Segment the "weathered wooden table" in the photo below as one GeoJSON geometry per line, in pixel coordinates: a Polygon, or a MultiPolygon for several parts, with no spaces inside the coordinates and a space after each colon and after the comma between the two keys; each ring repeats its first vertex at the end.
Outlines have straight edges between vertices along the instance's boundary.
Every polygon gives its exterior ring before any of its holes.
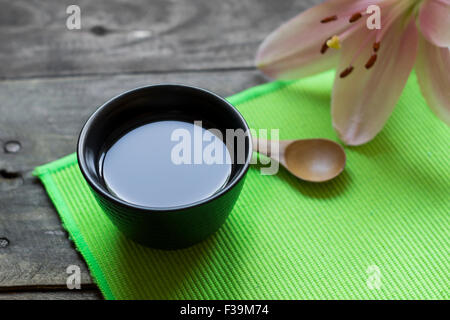
{"type": "Polygon", "coordinates": [[[0,0],[0,280],[0,299],[100,299],[101,295],[93,281],[83,260],[70,241],[53,206],[39,181],[31,175],[33,168],[75,151],[77,136],[85,120],[104,101],[126,90],[139,86],[164,82],[175,82],[205,87],[225,97],[266,81],[252,65],[257,47],[267,34],[280,24],[320,0],[132,0],[0,0]],[[82,290],[68,290],[66,286],[66,268],[70,265],[79,265],[82,270],[82,290]],[[81,30],[68,30],[66,8],[73,3],[81,8],[81,30]]]}

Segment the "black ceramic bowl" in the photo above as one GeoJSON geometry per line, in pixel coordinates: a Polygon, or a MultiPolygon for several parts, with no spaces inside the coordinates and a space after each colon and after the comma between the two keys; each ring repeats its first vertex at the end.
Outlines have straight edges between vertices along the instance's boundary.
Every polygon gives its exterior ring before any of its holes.
{"type": "Polygon", "coordinates": [[[100,206],[117,228],[130,238],[140,243],[154,248],[169,249],[183,248],[194,244],[204,239],[219,229],[232,209],[242,189],[251,158],[252,149],[250,136],[245,136],[245,161],[236,161],[237,152],[231,151],[235,156],[232,166],[230,178],[223,188],[208,198],[191,204],[176,207],[158,208],[144,207],[127,202],[109,192],[102,178],[101,167],[102,156],[107,145],[136,126],[156,121],[167,120],[182,120],[190,122],[200,120],[207,126],[221,130],[225,138],[225,129],[241,129],[249,133],[249,129],[244,119],[232,105],[222,98],[205,90],[188,86],[167,84],[142,87],[124,93],[110,100],[100,107],[88,120],[80,133],[77,151],[79,167],[93,194],[100,206]]]}

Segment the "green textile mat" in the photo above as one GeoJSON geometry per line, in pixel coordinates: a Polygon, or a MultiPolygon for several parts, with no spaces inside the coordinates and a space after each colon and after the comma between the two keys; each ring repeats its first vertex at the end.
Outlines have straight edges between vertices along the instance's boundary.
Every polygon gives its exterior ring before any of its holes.
{"type": "MultiPolygon", "coordinates": [[[[86,261],[96,282],[107,299],[402,299],[449,299],[450,278],[449,261],[450,156],[449,147],[450,130],[431,113],[420,94],[416,77],[413,73],[391,118],[381,133],[371,143],[358,147],[346,147],[347,167],[341,176],[329,183],[313,184],[297,180],[283,169],[275,176],[260,175],[260,166],[253,166],[250,170],[242,193],[227,221],[219,231],[204,242],[184,250],[166,251],[143,247],[124,237],[112,224],[97,205],[80,173],[74,154],[37,168],[34,172],[43,182],[68,232],[86,261]]],[[[338,140],[331,126],[329,103],[334,73],[330,72],[294,82],[274,82],[250,89],[229,98],[245,117],[252,128],[280,128],[280,139],[320,137],[338,140]]]]}

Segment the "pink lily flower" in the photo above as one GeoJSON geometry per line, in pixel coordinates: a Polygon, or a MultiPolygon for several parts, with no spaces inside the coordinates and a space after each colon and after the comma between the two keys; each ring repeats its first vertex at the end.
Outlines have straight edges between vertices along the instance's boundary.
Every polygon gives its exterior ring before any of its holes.
{"type": "Polygon", "coordinates": [[[414,66],[422,93],[428,104],[437,116],[450,126],[450,0],[329,0],[306,11],[289,21],[270,34],[261,45],[256,56],[256,65],[269,77],[285,79],[294,79],[315,74],[338,66],[332,94],[331,109],[333,125],[341,140],[348,145],[360,145],[372,140],[382,128],[393,110],[414,66]],[[381,28],[372,30],[367,27],[367,21],[372,15],[367,13],[367,8],[372,5],[377,5],[381,11],[381,28]]]}

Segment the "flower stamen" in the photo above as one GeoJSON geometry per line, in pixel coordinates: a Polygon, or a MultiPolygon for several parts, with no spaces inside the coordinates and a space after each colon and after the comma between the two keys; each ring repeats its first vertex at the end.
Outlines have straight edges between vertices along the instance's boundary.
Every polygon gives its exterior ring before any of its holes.
{"type": "Polygon", "coordinates": [[[340,49],[341,47],[339,36],[335,35],[334,36],[330,38],[330,39],[326,41],[326,45],[331,48],[336,49],[340,49]]]}
{"type": "Polygon", "coordinates": [[[328,47],[327,43],[328,39],[325,43],[324,41],[324,45],[323,43],[320,53],[321,51],[321,54],[325,54],[329,47],[328,47]]]}
{"type": "Polygon", "coordinates": [[[353,23],[359,20],[362,16],[362,14],[358,12],[358,13],[353,14],[350,18],[349,21],[351,23],[353,23]]]}
{"type": "Polygon", "coordinates": [[[377,54],[373,54],[367,62],[365,66],[367,68],[365,69],[370,69],[375,63],[377,59],[377,54]]]}
{"type": "Polygon", "coordinates": [[[345,70],[341,72],[340,77],[340,78],[344,78],[348,76],[354,69],[354,67],[353,66],[349,66],[349,67],[345,69],[345,70]]]}
{"type": "Polygon", "coordinates": [[[321,20],[321,23],[326,23],[330,22],[335,21],[338,19],[337,15],[332,15],[334,16],[330,16],[325,18],[321,20]]]}
{"type": "Polygon", "coordinates": [[[373,45],[373,50],[374,52],[378,52],[378,51],[380,48],[380,42],[375,42],[373,45]]]}

